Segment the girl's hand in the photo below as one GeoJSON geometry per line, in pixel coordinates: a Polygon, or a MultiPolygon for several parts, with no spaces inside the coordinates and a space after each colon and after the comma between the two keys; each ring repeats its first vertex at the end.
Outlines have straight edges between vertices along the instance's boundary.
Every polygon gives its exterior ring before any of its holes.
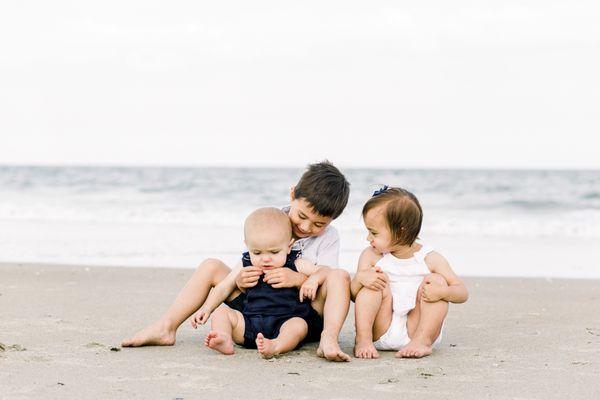
{"type": "Polygon", "coordinates": [[[285,288],[298,287],[302,286],[304,279],[305,275],[297,272],[295,272],[288,268],[275,268],[277,269],[263,271],[265,272],[264,282],[270,285],[274,288],[285,288]]]}
{"type": "Polygon", "coordinates": [[[192,327],[195,329],[197,328],[198,324],[202,325],[207,322],[211,314],[211,312],[207,310],[204,309],[204,307],[201,307],[193,316],[191,320],[192,327]]]}
{"type": "Polygon", "coordinates": [[[264,273],[260,268],[251,266],[252,267],[248,267],[242,268],[236,279],[236,284],[239,289],[243,291],[251,287],[256,286],[260,277],[264,273]]]}
{"type": "Polygon", "coordinates": [[[434,282],[428,278],[425,278],[423,285],[421,287],[421,300],[427,302],[436,302],[444,299],[447,294],[447,286],[443,286],[438,284],[434,282]]]}
{"type": "Polygon", "coordinates": [[[317,292],[319,285],[318,278],[314,275],[312,275],[304,282],[300,288],[299,295],[299,299],[301,303],[305,298],[312,301],[316,299],[317,292]]]}
{"type": "Polygon", "coordinates": [[[358,274],[359,282],[365,287],[372,290],[383,291],[387,285],[390,278],[382,271],[380,267],[376,266],[368,270],[360,271],[358,274]]]}

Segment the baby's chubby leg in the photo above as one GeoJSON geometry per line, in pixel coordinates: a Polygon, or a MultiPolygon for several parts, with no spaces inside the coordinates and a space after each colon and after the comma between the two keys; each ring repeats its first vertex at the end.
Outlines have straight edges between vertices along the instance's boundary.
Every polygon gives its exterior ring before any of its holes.
{"type": "Polygon", "coordinates": [[[425,284],[435,284],[443,286],[448,285],[444,277],[439,274],[433,273],[426,276],[420,287],[417,295],[415,308],[408,315],[407,326],[408,334],[411,339],[409,343],[396,353],[396,357],[411,358],[420,358],[428,355],[432,353],[432,345],[440,334],[444,320],[448,311],[448,302],[441,300],[434,302],[427,302],[421,299],[421,287],[425,284]]]}
{"type": "Polygon", "coordinates": [[[288,352],[296,348],[299,343],[305,338],[308,332],[308,325],[304,319],[297,317],[293,317],[282,324],[279,334],[276,339],[266,339],[262,333],[258,333],[256,340],[257,348],[262,357],[268,359],[280,354],[288,352]]]}
{"type": "Polygon", "coordinates": [[[373,344],[373,339],[377,340],[388,330],[392,320],[392,297],[389,285],[382,291],[374,290],[364,287],[360,290],[356,296],[355,303],[355,313],[356,335],[354,352],[356,357],[361,358],[378,358],[379,355],[373,344]]]}
{"type": "Polygon", "coordinates": [[[225,306],[221,306],[211,315],[211,330],[206,337],[204,342],[206,346],[223,354],[230,355],[234,353],[234,342],[241,345],[244,341],[244,334],[245,324],[243,316],[239,311],[233,310],[225,306]]]}

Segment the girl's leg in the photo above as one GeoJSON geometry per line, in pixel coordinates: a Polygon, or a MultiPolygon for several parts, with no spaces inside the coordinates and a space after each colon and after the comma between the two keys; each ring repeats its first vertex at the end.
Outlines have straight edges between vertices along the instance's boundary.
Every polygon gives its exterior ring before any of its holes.
{"type": "Polygon", "coordinates": [[[210,290],[225,278],[230,271],[229,267],[219,260],[215,259],[206,259],[200,264],[186,284],[179,293],[175,300],[167,311],[161,318],[135,334],[134,336],[123,340],[122,347],[133,347],[151,345],[174,345],[176,337],[176,331],[180,325],[202,305],[206,299],[210,290]]]}
{"type": "Polygon", "coordinates": [[[211,330],[206,337],[204,342],[206,346],[223,354],[230,355],[234,353],[234,342],[241,345],[244,341],[244,333],[245,325],[243,316],[239,311],[233,310],[225,306],[220,306],[211,316],[211,330]]]}
{"type": "MultiPolygon", "coordinates": [[[[420,287],[417,295],[415,308],[408,314],[407,326],[408,334],[411,340],[406,346],[396,353],[396,357],[419,358],[431,354],[433,344],[441,332],[442,325],[448,311],[448,302],[442,300],[435,302],[429,302],[421,301],[420,294],[420,287]]],[[[447,282],[443,276],[434,273],[425,277],[439,285],[447,286],[447,282]]]]}
{"type": "Polygon", "coordinates": [[[345,353],[341,349],[338,342],[338,337],[348,313],[350,302],[350,277],[347,271],[340,269],[332,269],[328,274],[323,284],[319,288],[317,292],[317,297],[312,303],[313,308],[324,318],[324,327],[317,352],[318,357],[323,357],[331,361],[350,361],[350,357],[345,353]]]}
{"type": "Polygon", "coordinates": [[[355,313],[356,335],[354,352],[356,357],[361,358],[378,358],[379,355],[373,344],[374,339],[377,340],[388,330],[392,320],[392,298],[389,285],[382,291],[373,290],[363,287],[358,293],[355,300],[355,313]]]}
{"type": "Polygon", "coordinates": [[[265,339],[262,333],[257,334],[256,342],[257,348],[262,357],[267,359],[280,354],[288,352],[296,348],[301,341],[306,337],[308,330],[308,325],[302,318],[294,317],[282,324],[278,337],[274,339],[265,339]]]}

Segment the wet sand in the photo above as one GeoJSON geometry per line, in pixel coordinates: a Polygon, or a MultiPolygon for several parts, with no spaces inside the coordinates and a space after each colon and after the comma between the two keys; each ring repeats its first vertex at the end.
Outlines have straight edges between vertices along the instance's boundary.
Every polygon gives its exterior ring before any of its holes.
{"type": "MultiPolygon", "coordinates": [[[[221,355],[201,345],[209,327],[194,330],[187,322],[179,329],[176,346],[120,349],[121,341],[161,315],[191,274],[190,269],[91,267],[42,265],[0,264],[0,397],[9,399],[34,398],[126,398],[194,399],[213,398],[278,399],[360,399],[365,398],[492,399],[600,399],[600,280],[562,280],[507,278],[466,278],[470,296],[469,303],[451,306],[441,346],[429,357],[418,360],[396,360],[391,352],[382,353],[380,360],[357,360],[342,364],[327,362],[315,356],[316,344],[271,360],[262,360],[256,351],[236,347],[236,355],[221,355]]],[[[341,335],[342,348],[350,353],[354,342],[352,310],[341,335]]]]}

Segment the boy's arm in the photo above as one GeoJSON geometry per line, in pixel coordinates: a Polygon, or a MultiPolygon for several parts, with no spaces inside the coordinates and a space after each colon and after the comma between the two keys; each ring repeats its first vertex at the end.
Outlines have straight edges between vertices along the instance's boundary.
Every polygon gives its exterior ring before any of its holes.
{"type": "Polygon", "coordinates": [[[358,264],[357,271],[350,283],[351,299],[354,300],[359,291],[364,287],[375,290],[383,290],[387,284],[388,278],[386,274],[378,267],[375,267],[376,262],[381,259],[381,255],[376,252],[370,246],[361,253],[358,264]]]}
{"type": "Polygon", "coordinates": [[[436,273],[442,275],[445,279],[448,285],[447,287],[431,283],[425,286],[432,286],[424,291],[427,293],[431,301],[443,300],[454,303],[463,303],[467,301],[468,297],[468,292],[464,284],[451,268],[449,262],[440,254],[436,252],[432,252],[425,257],[425,261],[432,273],[436,273]]]}
{"type": "Polygon", "coordinates": [[[207,298],[201,308],[196,312],[192,318],[192,325],[195,329],[198,323],[203,324],[207,321],[210,315],[218,306],[224,302],[233,291],[237,288],[236,279],[243,268],[240,261],[230,272],[220,283],[211,290],[207,298]]]}
{"type": "Polygon", "coordinates": [[[331,268],[326,266],[318,266],[307,260],[299,258],[295,262],[296,269],[302,274],[308,276],[308,277],[301,286],[299,292],[299,298],[301,302],[306,298],[311,300],[315,300],[317,292],[319,286],[323,284],[331,268]]]}

